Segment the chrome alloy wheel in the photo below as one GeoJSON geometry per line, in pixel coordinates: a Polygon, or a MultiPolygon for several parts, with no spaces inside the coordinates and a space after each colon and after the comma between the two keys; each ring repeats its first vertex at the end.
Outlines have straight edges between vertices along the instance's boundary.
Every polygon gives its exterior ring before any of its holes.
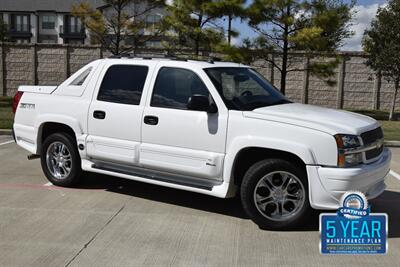
{"type": "Polygon", "coordinates": [[[275,221],[284,221],[296,215],[300,211],[304,204],[305,200],[305,189],[299,178],[289,172],[281,171],[275,171],[268,174],[261,178],[254,190],[254,200],[256,207],[261,214],[268,219],[275,221]]]}
{"type": "Polygon", "coordinates": [[[72,166],[72,161],[71,154],[66,145],[62,143],[57,141],[50,144],[47,150],[46,155],[46,159],[47,167],[50,172],[54,178],[59,179],[65,179],[70,174],[72,166]]]}

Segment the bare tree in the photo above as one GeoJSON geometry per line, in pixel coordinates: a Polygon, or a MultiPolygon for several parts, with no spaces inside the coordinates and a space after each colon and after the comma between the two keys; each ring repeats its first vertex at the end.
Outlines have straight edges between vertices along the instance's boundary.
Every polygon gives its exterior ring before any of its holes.
{"type": "Polygon", "coordinates": [[[89,30],[91,37],[93,43],[98,43],[116,55],[135,50],[146,42],[153,39],[161,34],[161,27],[156,23],[152,23],[151,28],[151,32],[147,30],[146,16],[153,10],[165,5],[164,1],[156,0],[151,1],[125,0],[104,0],[104,5],[99,10],[92,7],[87,3],[83,2],[73,6],[72,11],[73,15],[81,19],[83,25],[89,30]],[[126,45],[130,43],[132,45],[126,45]]]}

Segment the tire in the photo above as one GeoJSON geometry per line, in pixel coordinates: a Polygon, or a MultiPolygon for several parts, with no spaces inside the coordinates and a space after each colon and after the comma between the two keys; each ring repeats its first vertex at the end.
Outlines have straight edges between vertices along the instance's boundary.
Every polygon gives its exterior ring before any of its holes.
{"type": "Polygon", "coordinates": [[[262,229],[275,230],[287,230],[302,225],[306,218],[311,214],[312,210],[309,203],[309,193],[306,173],[304,169],[282,159],[268,159],[257,162],[248,169],[243,178],[240,190],[240,195],[243,208],[249,217],[262,229]]]}
{"type": "Polygon", "coordinates": [[[69,187],[76,185],[79,181],[82,173],[80,156],[77,148],[76,143],[70,135],[63,133],[54,133],[47,137],[43,143],[41,150],[41,164],[43,172],[51,183],[58,186],[69,187]]]}

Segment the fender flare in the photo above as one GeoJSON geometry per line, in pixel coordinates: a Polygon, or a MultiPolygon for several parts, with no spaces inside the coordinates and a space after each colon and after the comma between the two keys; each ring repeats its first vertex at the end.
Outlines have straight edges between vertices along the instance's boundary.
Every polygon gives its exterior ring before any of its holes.
{"type": "Polygon", "coordinates": [[[247,148],[252,148],[256,147],[259,148],[272,149],[293,154],[300,158],[305,164],[315,164],[316,160],[315,156],[310,148],[309,148],[303,144],[286,140],[270,138],[266,138],[250,136],[245,136],[241,137],[237,137],[230,143],[226,154],[223,173],[223,178],[224,182],[230,183],[233,175],[232,173],[236,158],[240,151],[247,148]]]}
{"type": "Polygon", "coordinates": [[[78,120],[72,117],[63,115],[46,114],[44,115],[39,115],[35,122],[34,127],[36,134],[37,138],[36,142],[37,146],[36,150],[38,150],[41,144],[41,137],[42,129],[45,123],[54,123],[63,124],[71,128],[74,132],[76,136],[77,137],[83,134],[83,130],[78,120]]]}

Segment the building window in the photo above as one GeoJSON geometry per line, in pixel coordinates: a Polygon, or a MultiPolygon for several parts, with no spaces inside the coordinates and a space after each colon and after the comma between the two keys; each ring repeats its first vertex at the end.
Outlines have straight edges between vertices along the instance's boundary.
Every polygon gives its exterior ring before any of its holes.
{"type": "Polygon", "coordinates": [[[71,16],[67,16],[67,26],[70,34],[71,33],[81,33],[83,29],[82,24],[79,18],[71,16]]]}
{"type": "Polygon", "coordinates": [[[157,24],[159,24],[161,20],[161,16],[156,14],[152,14],[154,15],[148,15],[146,18],[146,27],[150,32],[154,33],[157,29],[157,24]]]}
{"type": "Polygon", "coordinates": [[[145,44],[146,47],[151,48],[162,48],[162,44],[161,41],[155,40],[149,40],[151,41],[146,41],[145,44]]]}
{"type": "Polygon", "coordinates": [[[20,15],[14,14],[11,16],[12,20],[12,30],[20,32],[27,32],[30,30],[29,27],[29,15],[20,15]]]}
{"type": "Polygon", "coordinates": [[[55,29],[55,16],[49,15],[44,15],[42,18],[42,29],[55,29]]]}

